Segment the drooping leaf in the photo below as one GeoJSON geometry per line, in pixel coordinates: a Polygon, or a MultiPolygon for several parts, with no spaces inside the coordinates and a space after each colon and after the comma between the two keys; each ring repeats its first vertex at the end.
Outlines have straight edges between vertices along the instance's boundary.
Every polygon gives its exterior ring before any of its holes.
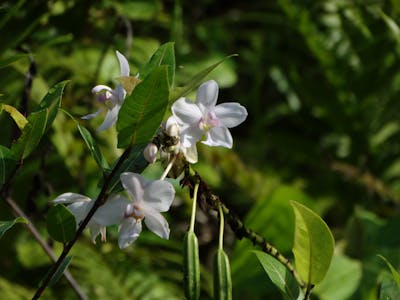
{"type": "Polygon", "coordinates": [[[14,107],[6,104],[1,104],[0,108],[0,112],[4,110],[5,111],[10,114],[10,115],[17,125],[20,130],[22,130],[28,122],[26,118],[14,107]]]}
{"type": "Polygon", "coordinates": [[[118,137],[118,148],[127,147],[130,144],[145,144],[151,139],[161,123],[168,104],[168,97],[169,91],[168,87],[167,66],[154,67],[154,69],[134,90],[131,95],[126,98],[120,110],[117,123],[118,137]]]}
{"type": "Polygon", "coordinates": [[[78,129],[87,146],[91,152],[92,155],[99,167],[103,170],[109,169],[109,166],[101,151],[96,142],[89,131],[84,127],[79,124],[78,125],[78,129]]]}
{"type": "Polygon", "coordinates": [[[293,300],[297,300],[300,294],[300,288],[296,281],[292,275],[285,266],[284,266],[277,260],[273,257],[261,251],[253,251],[256,255],[259,261],[267,274],[271,280],[275,285],[282,293],[285,299],[293,300]]]}
{"type": "Polygon", "coordinates": [[[76,223],[74,215],[62,204],[57,204],[51,207],[48,213],[47,218],[47,230],[51,237],[58,242],[65,243],[72,240],[74,237],[76,229],[76,223]]]}
{"type": "Polygon", "coordinates": [[[60,266],[55,273],[51,279],[48,285],[50,287],[54,285],[60,278],[71,262],[73,256],[67,256],[63,261],[60,266]]]}
{"type": "Polygon", "coordinates": [[[323,220],[315,213],[305,206],[292,200],[291,204],[294,210],[295,216],[295,233],[293,249],[292,250],[295,257],[295,261],[296,269],[303,281],[309,284],[317,284],[324,278],[329,268],[332,258],[334,250],[334,239],[329,228],[323,220]]]}
{"type": "Polygon", "coordinates": [[[203,79],[212,71],[222,63],[229,58],[238,55],[234,54],[224,58],[216,63],[196,74],[185,86],[181,87],[177,87],[171,91],[169,99],[170,103],[178,99],[187,95],[188,94],[198,86],[201,84],[203,79]]]}
{"type": "Polygon", "coordinates": [[[157,66],[167,65],[168,81],[170,88],[174,84],[175,70],[175,61],[174,42],[169,42],[160,46],[157,50],[152,56],[148,63],[142,67],[139,71],[140,78],[146,78],[157,66]]]}
{"type": "Polygon", "coordinates": [[[0,238],[10,229],[16,224],[19,223],[23,223],[27,224],[28,222],[25,218],[19,217],[18,217],[13,220],[7,221],[0,221],[0,238]]]}
{"type": "Polygon", "coordinates": [[[26,158],[36,147],[39,143],[45,131],[48,117],[48,109],[44,109],[30,114],[28,118],[28,123],[24,127],[21,135],[16,142],[12,145],[11,149],[11,153],[13,157],[17,160],[26,158]]]}
{"type": "Polygon", "coordinates": [[[383,256],[382,255],[378,255],[386,264],[390,270],[393,278],[396,283],[399,290],[400,292],[400,275],[390,262],[383,256]]]}
{"type": "Polygon", "coordinates": [[[227,255],[223,249],[218,249],[214,257],[213,268],[214,273],[213,277],[214,283],[214,299],[219,300],[228,300],[232,299],[232,281],[231,276],[229,259],[227,255]]]}
{"type": "Polygon", "coordinates": [[[183,251],[184,260],[183,264],[184,286],[185,295],[188,300],[194,300],[199,299],[200,295],[200,267],[199,262],[198,241],[194,231],[190,231],[185,234],[184,240],[183,251]]]}

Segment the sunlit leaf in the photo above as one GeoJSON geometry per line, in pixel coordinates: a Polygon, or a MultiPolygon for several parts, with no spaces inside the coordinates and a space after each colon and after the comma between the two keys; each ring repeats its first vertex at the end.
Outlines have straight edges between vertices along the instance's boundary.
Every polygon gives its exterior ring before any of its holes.
{"type": "Polygon", "coordinates": [[[57,204],[52,206],[48,212],[47,217],[47,230],[51,237],[58,242],[65,243],[72,240],[74,237],[76,229],[76,223],[74,215],[62,204],[57,204]]]}
{"type": "Polygon", "coordinates": [[[324,278],[329,268],[332,258],[334,250],[334,239],[329,228],[323,220],[315,213],[305,206],[292,200],[291,204],[294,210],[295,216],[295,233],[293,251],[295,258],[296,269],[303,281],[309,284],[317,284],[324,278]]]}
{"type": "Polygon", "coordinates": [[[10,229],[16,224],[19,223],[23,223],[27,224],[28,222],[25,218],[19,217],[16,218],[16,219],[8,221],[0,221],[0,238],[10,229]]]}
{"type": "Polygon", "coordinates": [[[12,106],[5,104],[0,104],[0,112],[4,110],[5,111],[10,114],[10,115],[17,125],[20,130],[22,130],[28,122],[26,118],[15,108],[12,106]]]}

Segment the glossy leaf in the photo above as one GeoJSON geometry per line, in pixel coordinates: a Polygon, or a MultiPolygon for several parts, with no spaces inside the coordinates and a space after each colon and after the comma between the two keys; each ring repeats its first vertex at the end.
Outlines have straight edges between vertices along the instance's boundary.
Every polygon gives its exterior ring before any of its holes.
{"type": "Polygon", "coordinates": [[[19,217],[13,220],[7,221],[0,221],[0,238],[10,229],[16,224],[19,223],[23,223],[27,224],[28,222],[25,218],[19,217]]]}
{"type": "Polygon", "coordinates": [[[28,122],[26,118],[15,108],[12,106],[5,104],[1,104],[0,108],[0,112],[4,110],[5,111],[10,114],[10,115],[17,125],[20,130],[22,130],[28,122]]]}
{"type": "Polygon", "coordinates": [[[295,233],[293,251],[295,258],[296,269],[303,281],[314,285],[320,282],[325,276],[329,268],[332,258],[334,250],[334,239],[329,228],[323,220],[315,213],[305,206],[296,202],[292,201],[291,204],[294,210],[295,216],[295,233]]]}
{"type": "Polygon", "coordinates": [[[392,274],[392,276],[397,285],[397,286],[400,291],[400,275],[390,262],[383,256],[382,255],[378,255],[386,264],[390,270],[392,274]]]}
{"type": "Polygon", "coordinates": [[[48,213],[47,218],[47,230],[51,237],[58,242],[65,243],[72,240],[74,237],[76,229],[76,223],[74,215],[63,205],[59,204],[55,204],[57,205],[51,207],[48,213]]]}
{"type": "Polygon", "coordinates": [[[229,259],[226,253],[222,249],[218,249],[214,257],[213,268],[214,273],[213,277],[214,283],[214,299],[219,300],[227,300],[232,299],[232,283],[230,267],[229,259]]]}
{"type": "Polygon", "coordinates": [[[183,247],[184,263],[183,261],[184,287],[185,295],[188,300],[194,300],[199,299],[200,295],[200,269],[199,262],[198,241],[194,231],[190,231],[185,234],[183,247]]]}
{"type": "Polygon", "coordinates": [[[157,50],[153,55],[147,64],[142,67],[139,71],[140,78],[146,78],[157,66],[167,65],[168,81],[170,88],[174,84],[175,70],[175,59],[174,42],[169,42],[160,46],[157,50]]]}
{"type": "Polygon", "coordinates": [[[78,125],[78,129],[87,146],[91,152],[92,155],[99,167],[103,170],[109,169],[109,166],[101,151],[96,142],[89,131],[84,127],[79,124],[78,125]]]}
{"type": "Polygon", "coordinates": [[[301,290],[296,281],[288,269],[277,260],[273,257],[261,251],[253,251],[256,255],[263,268],[271,280],[275,285],[282,293],[285,299],[294,300],[298,299],[301,290]]]}
{"type": "Polygon", "coordinates": [[[166,66],[156,67],[134,90],[132,94],[126,98],[121,108],[117,122],[118,138],[118,148],[127,147],[130,144],[145,144],[151,139],[156,131],[160,126],[168,104],[168,95],[169,91],[168,87],[167,70],[166,66]]]}

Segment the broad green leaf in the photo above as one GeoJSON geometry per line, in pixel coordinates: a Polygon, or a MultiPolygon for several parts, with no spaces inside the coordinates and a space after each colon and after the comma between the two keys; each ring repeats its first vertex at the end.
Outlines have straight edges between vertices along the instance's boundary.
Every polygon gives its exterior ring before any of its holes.
{"type": "Polygon", "coordinates": [[[22,130],[28,122],[26,118],[15,108],[12,106],[5,104],[1,104],[0,108],[0,112],[4,110],[5,111],[10,114],[10,115],[17,125],[20,130],[22,130]]]}
{"type": "Polygon", "coordinates": [[[323,220],[315,213],[305,206],[292,200],[291,204],[294,210],[295,216],[295,233],[293,249],[292,249],[295,259],[296,269],[302,279],[305,283],[314,285],[320,282],[325,276],[329,268],[332,258],[334,250],[334,239],[329,228],[323,220]]]}
{"type": "Polygon", "coordinates": [[[396,283],[399,290],[400,290],[400,275],[390,262],[383,256],[382,255],[378,255],[378,257],[380,257],[386,263],[392,274],[392,276],[396,283]]]}
{"type": "Polygon", "coordinates": [[[267,274],[271,280],[275,285],[282,293],[285,299],[294,300],[298,299],[300,292],[300,288],[296,281],[288,269],[277,260],[273,257],[261,251],[253,251],[256,255],[259,261],[267,274]]]}
{"type": "Polygon", "coordinates": [[[103,170],[109,169],[109,166],[101,151],[96,142],[93,138],[90,132],[84,127],[79,124],[78,125],[78,129],[80,133],[86,144],[91,152],[91,153],[99,167],[103,170]]]}
{"type": "Polygon", "coordinates": [[[67,80],[68,81],[63,81],[57,84],[50,88],[45,96],[41,101],[39,104],[39,108],[38,110],[48,109],[48,117],[47,119],[45,131],[47,131],[53,122],[56,117],[56,116],[61,105],[61,102],[63,91],[66,85],[69,81],[67,80]]]}
{"type": "Polygon", "coordinates": [[[0,239],[5,233],[5,232],[12,228],[15,224],[19,223],[23,223],[27,224],[28,222],[25,218],[19,217],[13,220],[7,221],[0,221],[0,239]]]}
{"type": "Polygon", "coordinates": [[[73,257],[74,256],[67,256],[63,261],[60,266],[51,279],[49,283],[49,287],[53,286],[60,278],[69,265],[73,257]]]}
{"type": "Polygon", "coordinates": [[[3,68],[23,58],[25,58],[29,56],[26,54],[17,54],[10,57],[0,60],[0,68],[3,68]]]}
{"type": "Polygon", "coordinates": [[[118,147],[121,148],[128,146],[130,144],[147,144],[161,124],[163,118],[168,104],[168,95],[169,91],[168,87],[167,66],[161,66],[155,68],[134,90],[132,94],[126,98],[120,110],[117,123],[118,137],[118,147]]]}
{"type": "Polygon", "coordinates": [[[47,230],[51,237],[58,242],[65,243],[73,239],[76,231],[76,223],[74,215],[62,204],[57,204],[51,207],[48,213],[47,218],[47,230]]]}
{"type": "Polygon", "coordinates": [[[9,174],[16,163],[15,159],[11,156],[10,151],[11,150],[6,147],[0,145],[0,186],[5,183],[7,179],[9,174]]]}
{"type": "Polygon", "coordinates": [[[185,295],[188,300],[194,300],[199,299],[200,295],[200,269],[199,262],[198,241],[194,231],[190,231],[185,234],[184,240],[183,251],[184,260],[183,263],[184,283],[184,287],[185,295]]]}
{"type": "Polygon", "coordinates": [[[213,279],[214,281],[214,299],[219,300],[227,300],[232,299],[232,282],[230,268],[229,259],[226,253],[222,249],[218,249],[214,257],[213,267],[214,275],[213,279]]]}
{"type": "Polygon", "coordinates": [[[171,91],[169,99],[170,103],[178,99],[187,95],[188,94],[198,86],[201,84],[203,79],[212,71],[222,63],[226,60],[234,56],[237,56],[237,54],[233,54],[233,55],[228,56],[200,72],[195,75],[184,87],[177,87],[171,91]]]}
{"type": "Polygon", "coordinates": [[[167,65],[168,81],[170,88],[174,84],[175,70],[175,61],[174,42],[168,42],[168,43],[161,45],[157,51],[153,55],[147,64],[142,67],[139,71],[140,77],[144,79],[158,66],[167,65]]]}
{"type": "Polygon", "coordinates": [[[11,149],[11,153],[13,157],[17,160],[26,158],[36,147],[39,143],[45,131],[48,117],[48,109],[44,109],[30,114],[28,118],[28,123],[24,127],[21,135],[16,142],[12,145],[11,149]]]}

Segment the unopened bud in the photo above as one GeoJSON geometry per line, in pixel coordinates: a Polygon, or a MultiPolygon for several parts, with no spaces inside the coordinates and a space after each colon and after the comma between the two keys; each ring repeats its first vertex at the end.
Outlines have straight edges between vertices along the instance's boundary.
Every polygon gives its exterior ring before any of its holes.
{"type": "Polygon", "coordinates": [[[179,129],[177,125],[177,124],[174,123],[172,124],[167,128],[167,132],[168,136],[173,137],[178,137],[179,133],[179,129]]]}
{"type": "Polygon", "coordinates": [[[144,150],[143,154],[144,154],[145,159],[150,163],[154,163],[155,162],[157,158],[158,148],[154,143],[149,143],[144,150]]]}

